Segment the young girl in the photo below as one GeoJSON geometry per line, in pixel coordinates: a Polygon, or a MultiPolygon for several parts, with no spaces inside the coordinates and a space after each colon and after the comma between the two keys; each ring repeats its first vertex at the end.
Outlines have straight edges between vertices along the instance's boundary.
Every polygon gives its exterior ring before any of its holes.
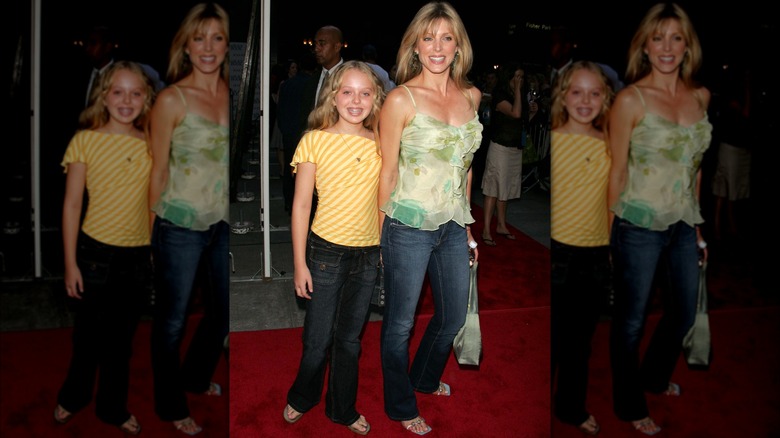
{"type": "Polygon", "coordinates": [[[609,266],[607,190],[610,158],[605,140],[605,125],[613,95],[608,77],[596,63],[578,60],[561,74],[553,92],[552,117],[551,166],[552,187],[551,196],[551,234],[552,352],[553,370],[558,370],[554,398],[554,413],[560,421],[577,426],[585,434],[596,435],[600,428],[594,417],[586,410],[586,392],[588,384],[588,363],[591,349],[590,344],[608,292],[609,266]]]}
{"type": "Polygon", "coordinates": [[[126,433],[137,435],[142,430],[137,420],[127,409],[131,344],[142,310],[145,293],[151,280],[150,259],[150,236],[147,195],[151,163],[144,128],[154,97],[154,85],[138,64],[118,60],[105,71],[91,93],[88,107],[80,114],[80,129],[72,139],[61,162],[67,175],[62,224],[65,268],[64,279],[68,296],[78,300],[74,326],[72,359],[67,377],[59,392],[54,418],[58,423],[67,423],[73,415],[91,402],[97,375],[96,414],[100,420],[119,427],[126,433]],[[85,187],[89,199],[84,222],[80,221],[85,187]]]}
{"type": "Polygon", "coordinates": [[[347,61],[331,73],[308,120],[308,130],[301,140],[290,164],[297,175],[291,218],[295,291],[298,296],[309,300],[304,323],[303,352],[297,376],[287,395],[287,404],[283,413],[285,421],[295,423],[320,401],[326,367],[330,367],[325,413],[333,422],[347,426],[354,433],[365,435],[370,431],[370,424],[355,409],[358,383],[358,362],[362,330],[368,318],[370,300],[376,277],[379,258],[379,234],[377,201],[378,178],[381,162],[377,144],[378,114],[385,96],[382,82],[365,62],[347,61]],[[313,192],[316,186],[318,205],[310,230],[309,223],[313,192]]]}

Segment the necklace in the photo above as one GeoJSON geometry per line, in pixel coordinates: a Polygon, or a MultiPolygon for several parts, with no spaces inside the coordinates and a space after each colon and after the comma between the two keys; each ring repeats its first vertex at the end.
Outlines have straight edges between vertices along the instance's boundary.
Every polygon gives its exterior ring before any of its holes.
{"type": "MultiPolygon", "coordinates": [[[[350,145],[345,139],[340,131],[337,131],[338,134],[342,141],[348,149],[353,157],[354,157],[357,163],[360,163],[361,159],[360,155],[363,154],[356,154],[350,145]]],[[[355,137],[363,137],[363,136],[356,134],[351,134],[355,137]]]]}

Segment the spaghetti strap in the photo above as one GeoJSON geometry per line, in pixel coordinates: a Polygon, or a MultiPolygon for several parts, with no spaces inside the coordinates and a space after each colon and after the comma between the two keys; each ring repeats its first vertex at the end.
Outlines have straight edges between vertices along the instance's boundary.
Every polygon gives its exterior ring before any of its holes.
{"type": "Polygon", "coordinates": [[[177,85],[172,85],[172,86],[178,93],[185,107],[186,109],[187,107],[187,102],[183,93],[177,85]]]}
{"type": "Polygon", "coordinates": [[[468,98],[471,106],[474,111],[476,111],[475,105],[474,104],[473,97],[471,92],[471,88],[469,88],[468,91],[468,98]]]}
{"type": "Polygon", "coordinates": [[[642,103],[643,108],[646,110],[646,104],[645,102],[642,94],[638,87],[635,85],[630,86],[635,90],[642,103]]]}
{"type": "Polygon", "coordinates": [[[416,103],[413,96],[411,92],[406,85],[401,85],[408,93],[409,94],[413,104],[413,106],[415,109],[416,111],[416,103]]]}

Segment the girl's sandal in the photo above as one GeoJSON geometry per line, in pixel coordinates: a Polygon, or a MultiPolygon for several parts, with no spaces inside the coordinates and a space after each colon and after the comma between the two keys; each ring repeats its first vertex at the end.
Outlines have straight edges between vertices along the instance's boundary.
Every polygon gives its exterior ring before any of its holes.
{"type": "Polygon", "coordinates": [[[60,405],[58,404],[54,411],[54,418],[57,423],[64,424],[71,420],[73,416],[73,414],[65,409],[60,405]]]}

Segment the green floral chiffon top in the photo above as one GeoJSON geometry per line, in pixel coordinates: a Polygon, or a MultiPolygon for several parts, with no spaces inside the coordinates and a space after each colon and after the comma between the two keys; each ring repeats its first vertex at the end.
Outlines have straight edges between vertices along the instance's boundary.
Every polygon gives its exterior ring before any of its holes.
{"type": "Polygon", "coordinates": [[[481,142],[483,127],[475,110],[473,119],[458,127],[447,124],[427,115],[418,112],[404,129],[400,138],[399,174],[396,186],[389,199],[381,208],[387,215],[409,226],[423,230],[437,230],[439,226],[452,220],[463,226],[474,222],[466,192],[467,186],[467,173],[472,163],[473,157],[481,142]]]}
{"type": "Polygon", "coordinates": [[[638,226],[661,232],[678,221],[682,221],[692,226],[703,222],[696,193],[696,178],[704,153],[710,145],[712,126],[706,114],[702,119],[688,127],[677,124],[655,114],[647,112],[631,133],[628,162],[628,177],[626,186],[612,210],[617,216],[638,226]]]}

